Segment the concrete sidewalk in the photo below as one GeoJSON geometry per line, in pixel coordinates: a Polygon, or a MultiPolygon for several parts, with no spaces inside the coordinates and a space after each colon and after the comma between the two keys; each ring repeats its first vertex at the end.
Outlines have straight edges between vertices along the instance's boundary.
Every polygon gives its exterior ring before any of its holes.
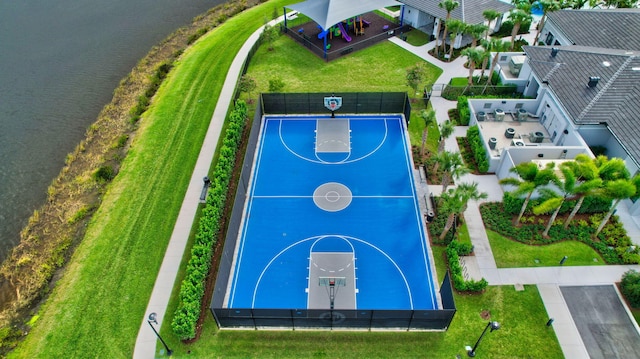
{"type": "MultiPolygon", "coordinates": [[[[236,85],[249,52],[260,36],[264,27],[260,27],[248,39],[235,57],[229,69],[200,152],[164,258],[159,272],[146,310],[140,326],[134,350],[133,359],[150,359],[155,357],[157,339],[147,320],[149,314],[153,312],[157,313],[157,322],[156,329],[159,331],[163,321],[179,268],[199,204],[199,200],[203,184],[203,177],[208,175],[210,167],[229,107],[231,106],[236,85]]],[[[283,18],[269,22],[273,25],[283,18]]]]}

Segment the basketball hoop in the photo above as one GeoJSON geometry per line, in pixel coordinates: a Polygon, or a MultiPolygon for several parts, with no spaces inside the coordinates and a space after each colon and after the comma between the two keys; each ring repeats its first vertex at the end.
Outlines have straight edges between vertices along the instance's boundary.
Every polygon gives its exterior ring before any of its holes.
{"type": "Polygon", "coordinates": [[[329,97],[325,97],[324,100],[324,104],[327,109],[331,111],[332,115],[331,116],[333,119],[335,116],[334,111],[338,110],[342,105],[342,97],[339,97],[331,96],[329,97]]]}

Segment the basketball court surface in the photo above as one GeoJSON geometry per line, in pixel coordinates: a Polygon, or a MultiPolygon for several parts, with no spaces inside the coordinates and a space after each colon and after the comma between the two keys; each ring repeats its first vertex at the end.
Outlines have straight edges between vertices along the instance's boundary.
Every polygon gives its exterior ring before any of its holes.
{"type": "Polygon", "coordinates": [[[410,149],[403,117],[391,115],[387,116],[311,117],[264,117],[253,165],[250,184],[225,302],[227,308],[304,309],[405,309],[418,310],[439,309],[430,251],[416,192],[410,149]]]}

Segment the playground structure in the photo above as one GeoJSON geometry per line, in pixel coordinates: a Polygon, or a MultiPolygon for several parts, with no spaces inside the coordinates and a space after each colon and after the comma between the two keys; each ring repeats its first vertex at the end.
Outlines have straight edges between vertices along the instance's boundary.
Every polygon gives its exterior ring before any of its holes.
{"type": "Polygon", "coordinates": [[[371,22],[363,19],[361,16],[357,18],[349,19],[339,23],[335,25],[324,31],[321,26],[319,25],[317,26],[320,31],[317,38],[322,39],[328,34],[330,38],[336,37],[336,38],[341,36],[346,42],[350,42],[353,40],[349,34],[351,31],[355,36],[365,35],[365,31],[364,28],[370,26],[371,22]]]}
{"type": "Polygon", "coordinates": [[[321,25],[304,16],[299,15],[285,23],[283,31],[316,54],[329,61],[374,44],[393,36],[399,35],[405,30],[402,26],[391,20],[371,12],[348,18],[324,29],[321,25]]]}

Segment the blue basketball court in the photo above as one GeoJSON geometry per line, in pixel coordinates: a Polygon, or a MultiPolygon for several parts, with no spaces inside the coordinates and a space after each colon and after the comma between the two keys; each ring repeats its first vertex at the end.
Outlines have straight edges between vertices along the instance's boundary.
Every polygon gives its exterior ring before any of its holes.
{"type": "Polygon", "coordinates": [[[403,119],[399,116],[335,117],[264,117],[253,166],[250,185],[225,303],[228,308],[315,309],[409,309],[416,310],[439,309],[428,245],[415,187],[410,149],[403,119]]]}

